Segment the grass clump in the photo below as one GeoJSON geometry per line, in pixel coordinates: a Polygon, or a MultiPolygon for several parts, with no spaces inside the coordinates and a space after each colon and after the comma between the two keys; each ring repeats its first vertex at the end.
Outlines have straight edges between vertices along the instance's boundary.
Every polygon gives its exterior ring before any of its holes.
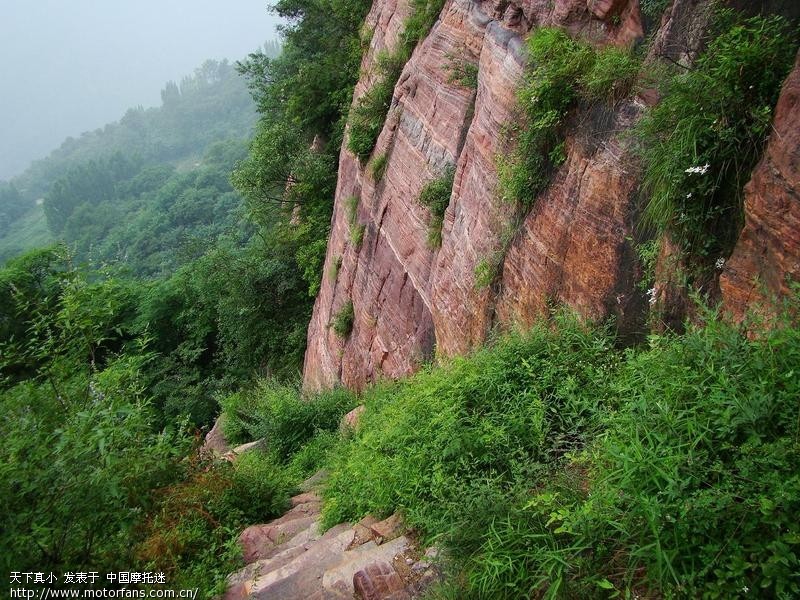
{"type": "Polygon", "coordinates": [[[764,597],[787,598],[800,594],[800,528],[795,517],[800,507],[798,399],[800,395],[800,329],[787,322],[753,339],[707,312],[705,328],[690,328],[684,336],[653,336],[647,346],[616,351],[606,331],[590,328],[563,314],[552,324],[536,326],[530,333],[500,340],[496,345],[437,368],[429,368],[405,381],[367,390],[362,397],[367,407],[358,432],[337,447],[332,463],[323,516],[327,524],[400,510],[426,541],[437,540],[455,562],[451,594],[460,598],[738,597],[752,589],[764,597]]]}
{"type": "Polygon", "coordinates": [[[712,41],[693,69],[675,75],[668,84],[664,99],[647,113],[634,130],[642,142],[641,153],[644,164],[643,188],[647,196],[643,217],[644,225],[657,232],[669,231],[689,256],[711,261],[728,253],[739,232],[742,220],[742,190],[763,149],[782,82],[792,66],[797,46],[797,34],[789,32],[785,19],[775,16],[741,19],[724,10],[719,17],[721,34],[712,41]]]}
{"type": "MultiPolygon", "coordinates": [[[[224,433],[233,444],[265,438],[268,448],[281,460],[285,460],[297,452],[318,433],[335,431],[342,416],[355,406],[352,393],[339,388],[315,395],[313,402],[303,398],[299,386],[295,384],[282,383],[273,379],[262,379],[253,388],[231,395],[222,402],[223,411],[226,417],[224,421],[224,433]]],[[[352,316],[352,304],[350,310],[352,316]]]]}
{"type": "Polygon", "coordinates": [[[507,135],[514,148],[510,155],[498,158],[499,193],[504,200],[515,201],[526,207],[530,207],[535,197],[548,183],[552,170],[565,160],[561,128],[568,113],[579,101],[594,102],[613,102],[628,95],[634,84],[640,68],[640,61],[627,50],[612,48],[597,50],[585,42],[571,38],[564,30],[553,28],[540,28],[531,37],[528,43],[529,65],[517,93],[517,99],[520,116],[519,122],[507,128],[507,135]]]}
{"type": "Polygon", "coordinates": [[[447,166],[441,176],[428,182],[422,189],[418,199],[419,203],[427,207],[430,211],[431,215],[428,230],[428,244],[433,248],[440,248],[442,240],[441,233],[444,215],[451,196],[455,172],[455,166],[447,166]]]}
{"type": "Polygon", "coordinates": [[[455,84],[470,89],[477,89],[479,68],[477,64],[471,62],[453,53],[446,53],[447,62],[444,68],[448,74],[447,83],[455,84]]]}
{"type": "Polygon", "coordinates": [[[362,243],[365,231],[365,225],[361,224],[357,224],[352,226],[351,226],[349,239],[354,248],[359,249],[362,243]]]}
{"type": "Polygon", "coordinates": [[[354,309],[352,301],[345,303],[334,316],[330,325],[336,334],[341,338],[347,338],[352,331],[354,319],[354,309]]]}
{"type": "Polygon", "coordinates": [[[370,173],[373,179],[377,183],[382,179],[386,169],[388,161],[388,157],[387,153],[382,153],[373,158],[370,164],[370,173]]]}
{"type": "Polygon", "coordinates": [[[345,206],[349,228],[349,238],[353,246],[357,249],[361,246],[366,227],[362,224],[358,224],[358,207],[360,200],[357,196],[351,196],[345,200],[345,206]]]}

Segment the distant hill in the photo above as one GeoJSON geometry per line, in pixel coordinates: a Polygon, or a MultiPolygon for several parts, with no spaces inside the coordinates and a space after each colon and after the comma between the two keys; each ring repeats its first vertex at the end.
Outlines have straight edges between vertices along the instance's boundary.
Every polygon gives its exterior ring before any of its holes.
{"type": "MultiPolygon", "coordinates": [[[[82,252],[101,243],[112,227],[110,220],[131,216],[125,202],[131,199],[122,183],[137,178],[141,171],[153,177],[154,169],[163,175],[159,183],[182,181],[182,186],[192,187],[188,173],[199,168],[207,175],[200,187],[207,187],[209,160],[207,153],[213,144],[224,141],[228,144],[221,158],[218,147],[210,161],[215,169],[225,169],[214,174],[213,188],[222,195],[231,192],[226,175],[251,135],[256,121],[256,110],[245,81],[238,74],[234,65],[225,60],[209,60],[178,83],[169,81],[161,92],[162,106],[145,109],[141,106],[129,109],[120,120],[75,138],[68,138],[48,156],[33,162],[25,172],[9,182],[0,182],[0,262],[25,250],[60,239],[77,245],[82,252]]],[[[278,55],[281,46],[274,42],[265,45],[267,54],[278,55]]]]}

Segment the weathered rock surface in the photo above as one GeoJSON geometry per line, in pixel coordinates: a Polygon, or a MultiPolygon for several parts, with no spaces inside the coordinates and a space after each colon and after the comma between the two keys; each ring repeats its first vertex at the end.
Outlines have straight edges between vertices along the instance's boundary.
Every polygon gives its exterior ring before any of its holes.
{"type": "Polygon", "coordinates": [[[244,531],[239,539],[247,566],[228,577],[228,587],[223,600],[239,600],[247,598],[294,600],[352,598],[359,588],[368,595],[362,597],[378,600],[403,600],[415,597],[437,576],[437,571],[426,562],[414,560],[418,553],[411,539],[399,535],[399,517],[379,522],[369,516],[353,527],[342,523],[321,535],[319,527],[320,501],[314,493],[305,493],[292,498],[292,509],[281,517],[267,524],[253,526],[244,531]],[[383,535],[377,537],[370,528],[376,525],[383,535]],[[422,565],[421,569],[411,570],[408,564],[422,565]],[[406,567],[398,572],[395,565],[406,567]]]}
{"type": "MultiPolygon", "coordinates": [[[[597,45],[628,45],[644,36],[638,0],[448,0],[428,37],[417,46],[395,87],[392,105],[372,156],[387,155],[387,166],[381,181],[374,181],[365,166],[344,148],[340,154],[339,177],[325,271],[340,263],[336,280],[324,279],[309,328],[303,380],[307,388],[316,389],[340,383],[356,389],[379,379],[405,377],[434,355],[462,354],[484,342],[490,330],[528,326],[555,305],[564,305],[593,320],[613,316],[624,335],[644,332],[649,299],[635,286],[640,270],[632,244],[637,228],[636,194],[641,173],[623,134],[658,95],[651,89],[610,109],[590,108],[574,112],[566,141],[566,160],[526,214],[520,216],[497,196],[497,156],[509,151],[505,128],[515,121],[515,88],[525,66],[524,37],[535,26],[558,26],[597,45]],[[432,249],[426,240],[431,214],[416,201],[423,186],[449,166],[455,167],[453,190],[444,218],[441,247],[432,249]],[[449,81],[448,65],[455,60],[478,66],[477,90],[449,81]],[[345,339],[338,338],[327,324],[350,301],[355,315],[352,333],[345,339]],[[357,223],[366,227],[361,246],[350,243],[346,199],[358,197],[357,223]],[[477,290],[475,272],[481,263],[498,265],[492,285],[477,290]]],[[[739,317],[748,303],[765,295],[787,293],[786,278],[798,275],[797,196],[797,83],[793,78],[784,90],[768,152],[747,188],[747,226],[720,282],[726,306],[739,317]]],[[[712,0],[674,0],[656,25],[647,55],[690,66],[703,47],[712,14],[712,0]]],[[[355,94],[363,94],[374,82],[376,53],[396,45],[402,21],[409,12],[408,0],[375,0],[367,22],[376,28],[355,94]]],[[[656,309],[678,325],[687,315],[686,292],[664,278],[656,279],[656,309]]],[[[666,244],[656,271],[662,275],[676,258],[666,244]]]]}
{"type": "Polygon", "coordinates": [[[724,305],[739,321],[751,307],[767,313],[772,313],[771,300],[789,295],[789,281],[798,281],[800,272],[800,53],[792,72],[785,82],[776,108],[772,132],[764,155],[745,188],[745,227],[720,279],[724,305]]]}
{"type": "Polygon", "coordinates": [[[213,456],[222,456],[230,452],[230,447],[223,433],[225,415],[223,413],[217,417],[211,430],[206,434],[203,445],[200,450],[201,454],[213,456]]]}

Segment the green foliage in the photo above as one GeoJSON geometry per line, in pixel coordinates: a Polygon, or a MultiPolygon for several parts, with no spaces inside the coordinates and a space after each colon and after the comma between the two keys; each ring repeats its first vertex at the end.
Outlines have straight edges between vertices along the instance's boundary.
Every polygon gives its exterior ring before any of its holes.
{"type": "Polygon", "coordinates": [[[351,243],[355,249],[359,249],[362,243],[366,227],[364,224],[356,224],[352,226],[351,225],[349,238],[351,243]]]}
{"type": "Polygon", "coordinates": [[[342,338],[347,338],[350,334],[352,330],[354,319],[354,309],[352,301],[349,301],[343,305],[332,318],[330,325],[338,336],[342,338]]]}
{"type": "Polygon", "coordinates": [[[336,258],[332,266],[328,275],[330,281],[335,282],[337,278],[342,265],[342,261],[343,259],[341,255],[336,257],[336,258]]]}
{"type": "Polygon", "coordinates": [[[279,515],[288,507],[290,494],[294,491],[295,483],[291,473],[277,462],[272,455],[252,451],[240,456],[233,465],[225,461],[210,464],[193,457],[184,480],[158,490],[155,505],[151,511],[135,548],[135,558],[143,569],[164,571],[171,588],[198,588],[205,598],[225,591],[225,576],[240,566],[241,550],[236,541],[239,532],[249,524],[266,521],[279,515]]]}
{"type": "Polygon", "coordinates": [[[376,57],[378,80],[357,101],[349,114],[349,132],[347,146],[363,163],[367,161],[374,148],[385,121],[392,99],[394,88],[407,61],[410,57],[417,43],[427,35],[439,15],[444,4],[444,0],[412,0],[411,13],[404,23],[399,46],[391,53],[384,51],[376,57]]]}
{"type": "Polygon", "coordinates": [[[456,84],[469,89],[477,89],[478,83],[478,65],[465,59],[454,53],[446,53],[447,62],[444,68],[448,74],[447,82],[456,84]]]}
{"type": "Polygon", "coordinates": [[[586,433],[596,419],[601,398],[594,393],[609,367],[610,352],[607,338],[582,328],[578,323],[564,318],[559,321],[561,334],[542,326],[526,336],[514,337],[470,357],[458,359],[441,368],[425,371],[402,383],[372,389],[363,396],[367,409],[353,440],[338,450],[326,495],[325,521],[329,524],[362,516],[369,511],[380,516],[402,507],[410,524],[430,536],[449,533],[469,522],[461,517],[469,512],[471,502],[491,499],[490,505],[513,487],[518,478],[543,476],[567,452],[582,446],[586,433]]]}
{"type": "Polygon", "coordinates": [[[370,164],[370,173],[373,179],[377,183],[382,179],[386,169],[388,161],[388,156],[385,152],[373,158],[370,164]]]}
{"type": "Polygon", "coordinates": [[[671,4],[671,0],[641,0],[640,4],[640,8],[643,15],[652,20],[660,19],[667,7],[671,4]]]}
{"type": "Polygon", "coordinates": [[[404,23],[404,27],[401,37],[401,41],[405,54],[409,57],[417,44],[427,36],[430,30],[438,18],[445,3],[445,0],[411,0],[411,14],[404,23]]]}
{"type": "Polygon", "coordinates": [[[329,524],[402,510],[408,523],[428,539],[444,543],[457,568],[443,597],[476,598],[564,597],[597,598],[613,596],[730,598],[755,590],[769,598],[797,596],[799,530],[794,516],[800,506],[800,479],[797,474],[797,399],[800,384],[795,372],[800,356],[800,330],[788,320],[754,338],[706,313],[706,327],[692,329],[683,337],[652,337],[647,347],[614,351],[607,336],[560,314],[552,325],[538,325],[527,335],[503,339],[496,345],[405,381],[367,390],[362,397],[367,407],[358,432],[337,447],[325,496],[324,521],[329,524]]]}
{"type": "Polygon", "coordinates": [[[243,139],[249,135],[255,122],[255,111],[244,81],[237,75],[234,66],[225,61],[207,60],[191,75],[183,78],[180,83],[168,82],[162,93],[162,107],[144,109],[139,107],[129,109],[119,121],[83,134],[77,138],[68,138],[46,158],[36,161],[14,181],[29,202],[45,196],[56,181],[66,176],[69,171],[91,162],[102,162],[119,152],[128,157],[137,156],[147,164],[163,163],[176,164],[185,161],[195,162],[208,146],[216,141],[228,139],[243,139]]]}
{"type": "Polygon", "coordinates": [[[34,204],[22,196],[15,185],[11,183],[0,182],[0,235],[5,235],[11,224],[33,208],[34,204]]]}
{"type": "Polygon", "coordinates": [[[436,248],[441,246],[441,231],[443,223],[444,214],[450,201],[455,171],[454,166],[448,166],[440,177],[430,181],[422,188],[418,201],[429,209],[431,214],[428,230],[428,243],[431,247],[436,248]]]}
{"type": "Polygon", "coordinates": [[[384,122],[392,100],[393,89],[399,75],[399,74],[381,74],[381,78],[366,92],[357,101],[350,114],[350,126],[348,138],[348,149],[356,155],[363,163],[368,159],[376,143],[384,122]]]}
{"type": "Polygon", "coordinates": [[[3,438],[0,505],[7,519],[2,530],[3,564],[9,570],[24,568],[59,568],[90,564],[97,567],[120,568],[130,564],[129,540],[141,513],[148,506],[151,489],[170,480],[176,473],[176,460],[186,449],[185,440],[173,432],[157,432],[141,374],[153,356],[145,351],[143,341],[130,339],[125,326],[133,291],[124,283],[112,279],[89,283],[64,265],[63,256],[55,250],[43,250],[18,258],[0,273],[3,323],[10,313],[17,322],[4,328],[0,346],[1,363],[0,406],[7,417],[0,429],[3,438]],[[24,337],[16,338],[15,328],[25,329],[24,337]]]}
{"type": "Polygon", "coordinates": [[[317,394],[312,399],[303,397],[297,385],[281,383],[271,379],[262,379],[253,387],[229,396],[221,402],[225,416],[224,427],[225,434],[234,442],[250,441],[262,438],[266,440],[270,451],[281,461],[286,461],[321,432],[335,432],[343,415],[355,406],[354,394],[344,389],[338,388],[317,394]]]}
{"type": "Polygon", "coordinates": [[[647,198],[643,217],[644,225],[657,231],[669,231],[689,255],[712,261],[720,255],[727,253],[740,228],[742,189],[762,151],[781,84],[792,65],[797,45],[797,36],[788,32],[786,21],[778,17],[756,17],[737,21],[732,13],[723,12],[720,18],[722,33],[712,41],[693,69],[676,75],[670,80],[663,100],[648,112],[635,129],[642,142],[641,152],[645,167],[643,185],[647,198]]]}
{"type": "Polygon", "coordinates": [[[640,68],[640,61],[625,50],[612,47],[596,50],[586,42],[573,39],[562,29],[540,28],[530,38],[528,43],[529,65],[517,93],[517,98],[521,121],[507,128],[507,136],[514,149],[507,155],[498,158],[499,195],[502,199],[517,202],[528,208],[548,183],[552,170],[563,162],[562,127],[569,111],[579,102],[613,102],[627,96],[633,86],[640,68]]]}

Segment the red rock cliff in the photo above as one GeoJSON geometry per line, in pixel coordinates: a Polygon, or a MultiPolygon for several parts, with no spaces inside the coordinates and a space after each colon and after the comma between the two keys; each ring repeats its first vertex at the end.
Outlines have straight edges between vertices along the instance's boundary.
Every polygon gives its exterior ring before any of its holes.
{"type": "MultiPolygon", "coordinates": [[[[645,101],[639,97],[608,111],[577,115],[573,135],[566,140],[567,160],[521,223],[514,222],[511,206],[497,200],[496,156],[503,151],[503,127],[514,119],[515,87],[524,67],[523,37],[533,26],[557,25],[599,44],[630,44],[643,35],[638,0],[448,0],[433,30],[417,47],[397,83],[391,108],[373,154],[389,157],[380,182],[375,182],[356,157],[343,148],[323,281],[308,332],[308,350],[305,359],[305,385],[313,389],[341,382],[355,388],[384,377],[405,376],[435,354],[460,354],[482,343],[493,328],[523,327],[544,314],[552,303],[570,306],[591,319],[613,314],[624,328],[638,327],[647,305],[643,294],[635,289],[637,268],[631,244],[635,223],[634,198],[639,182],[638,168],[620,133],[636,121],[645,101]],[[429,210],[416,201],[423,186],[449,165],[455,165],[454,188],[444,217],[441,248],[434,249],[427,244],[429,210]],[[448,82],[446,66],[452,55],[479,66],[477,91],[448,82]],[[475,284],[475,267],[502,249],[504,258],[492,285],[478,290],[475,284]],[[354,303],[353,332],[345,340],[335,334],[329,323],[347,302],[354,303]],[[365,226],[363,241],[358,248],[351,241],[347,199],[358,197],[357,222],[365,226]]],[[[708,0],[677,0],[663,18],[651,49],[676,61],[691,61],[698,48],[707,13],[708,0]]],[[[374,31],[355,97],[370,87],[376,54],[396,45],[409,0],[376,0],[366,22],[374,31]]],[[[796,135],[780,143],[792,143],[796,154],[779,147],[775,159],[766,158],[760,183],[749,188],[797,184],[797,162],[786,164],[786,156],[798,157],[796,135]],[[783,179],[772,177],[775,169],[783,169],[783,179]]],[[[772,210],[748,199],[748,229],[745,230],[740,253],[750,256],[746,244],[753,228],[764,226],[779,232],[772,210]]],[[[747,287],[748,276],[763,268],[734,256],[725,294],[731,301],[747,287]]],[[[796,102],[782,100],[789,129],[797,122],[796,102]]],[[[782,271],[797,269],[797,246],[782,271]]],[[[780,240],[762,252],[775,254],[786,246],[780,240]]],[[[787,200],[795,210],[798,197],[787,200]]]]}

